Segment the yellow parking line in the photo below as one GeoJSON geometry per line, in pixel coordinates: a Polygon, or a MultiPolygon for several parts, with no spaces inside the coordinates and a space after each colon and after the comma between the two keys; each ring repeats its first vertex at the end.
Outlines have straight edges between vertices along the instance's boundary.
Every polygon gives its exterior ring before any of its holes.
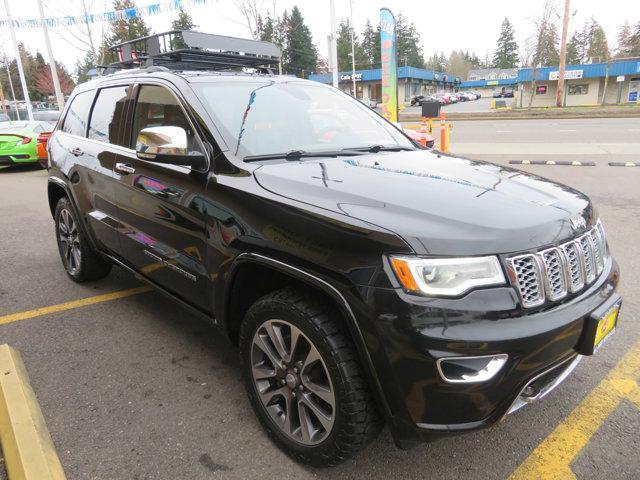
{"type": "Polygon", "coordinates": [[[553,479],[564,480],[576,478],[571,469],[571,463],[587,444],[591,438],[622,400],[626,398],[640,408],[640,389],[637,382],[640,377],[640,342],[637,342],[600,383],[573,411],[530,455],[510,476],[510,480],[533,479],[553,479]]]}
{"type": "Polygon", "coordinates": [[[137,287],[113,292],[62,303],[54,305],[16,313],[0,316],[0,325],[6,324],[35,317],[58,312],[95,304],[118,299],[151,291],[151,287],[146,286],[137,287]]]}

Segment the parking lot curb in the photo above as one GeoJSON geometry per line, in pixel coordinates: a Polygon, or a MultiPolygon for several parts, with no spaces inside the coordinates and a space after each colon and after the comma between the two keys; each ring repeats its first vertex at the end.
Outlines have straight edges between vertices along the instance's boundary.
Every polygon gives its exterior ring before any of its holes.
{"type": "Polygon", "coordinates": [[[546,160],[548,161],[540,160],[511,160],[508,164],[527,165],[550,165],[573,166],[596,166],[595,162],[591,161],[560,161],[546,160]]]}
{"type": "Polygon", "coordinates": [[[63,469],[56,452],[35,395],[30,385],[27,372],[19,352],[6,344],[0,346],[0,443],[9,480],[62,480],[66,479],[63,469]]]}
{"type": "Polygon", "coordinates": [[[618,167],[640,167],[640,162],[633,162],[627,161],[629,162],[609,162],[608,164],[609,166],[618,167]]]}

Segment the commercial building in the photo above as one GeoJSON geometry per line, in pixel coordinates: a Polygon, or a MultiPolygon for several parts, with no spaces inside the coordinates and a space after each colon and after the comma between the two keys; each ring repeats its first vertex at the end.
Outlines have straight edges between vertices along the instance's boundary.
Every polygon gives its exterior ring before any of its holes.
{"type": "MultiPolygon", "coordinates": [[[[605,104],[620,104],[640,101],[640,58],[601,63],[567,66],[565,72],[565,83],[563,99],[563,106],[573,106],[605,104]]],[[[558,74],[558,66],[537,68],[535,72],[535,82],[531,82],[534,74],[532,68],[525,68],[520,70],[517,77],[518,87],[518,107],[531,105],[535,107],[555,106],[558,74]]]]}
{"type": "MultiPolygon", "coordinates": [[[[461,82],[460,77],[453,76],[446,73],[434,72],[429,70],[406,66],[398,67],[398,101],[408,103],[413,96],[448,91],[455,91],[461,82]]],[[[364,101],[381,101],[382,92],[381,79],[381,69],[371,69],[367,70],[356,70],[355,74],[356,84],[356,97],[364,101]]],[[[348,93],[352,93],[353,84],[351,71],[339,72],[339,88],[348,93]]],[[[308,79],[327,84],[332,83],[332,75],[328,74],[311,74],[308,79]]]]}
{"type": "Polygon", "coordinates": [[[491,97],[494,91],[503,91],[508,88],[515,89],[517,84],[518,69],[508,69],[488,68],[482,69],[470,70],[466,81],[461,82],[460,89],[465,90],[472,90],[480,94],[484,97],[491,97]]]}
{"type": "Polygon", "coordinates": [[[467,81],[485,80],[489,81],[516,78],[518,74],[518,69],[516,68],[503,69],[497,68],[485,68],[483,69],[478,69],[470,70],[467,76],[467,81]]]}

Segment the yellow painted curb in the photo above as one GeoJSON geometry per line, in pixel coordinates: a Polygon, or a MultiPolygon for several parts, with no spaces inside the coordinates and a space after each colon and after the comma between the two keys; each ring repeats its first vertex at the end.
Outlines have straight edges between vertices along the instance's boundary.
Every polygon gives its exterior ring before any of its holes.
{"type": "Polygon", "coordinates": [[[0,439],[7,473],[10,480],[62,480],[66,478],[30,383],[24,364],[18,351],[6,345],[0,345],[0,439]]]}

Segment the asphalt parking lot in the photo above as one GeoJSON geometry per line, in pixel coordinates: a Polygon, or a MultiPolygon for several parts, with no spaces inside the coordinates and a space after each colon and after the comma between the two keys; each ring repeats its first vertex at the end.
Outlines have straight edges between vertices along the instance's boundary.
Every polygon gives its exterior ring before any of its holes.
{"type": "MultiPolygon", "coordinates": [[[[477,100],[454,103],[456,104],[445,105],[441,107],[441,112],[445,112],[445,115],[449,113],[472,112],[487,112],[491,111],[492,98],[486,97],[482,97],[477,100]]],[[[406,106],[403,111],[403,115],[408,115],[410,114],[421,115],[421,106],[406,106]]],[[[508,105],[512,99],[506,99],[508,105]]]]}
{"type": "MultiPolygon", "coordinates": [[[[609,167],[606,162],[620,158],[640,160],[640,149],[634,149],[640,134],[640,119],[599,120],[598,135],[628,149],[603,151],[595,167],[529,166],[518,167],[579,188],[592,197],[603,219],[612,251],[621,266],[623,305],[618,331],[595,356],[584,359],[571,377],[545,400],[525,408],[491,429],[423,445],[409,451],[396,450],[387,431],[355,459],[331,470],[310,469],[296,464],[274,446],[261,429],[246,398],[239,375],[237,353],[218,332],[157,293],[140,289],[141,284],[118,267],[101,282],[78,285],[68,279],[60,264],[46,194],[46,171],[11,167],[0,170],[0,342],[19,348],[68,479],[120,479],[385,478],[497,479],[522,478],[640,479],[640,387],[640,300],[633,294],[640,289],[640,257],[637,253],[640,230],[640,168],[609,167]]],[[[540,147],[533,153],[541,158],[581,155],[562,151],[563,144],[584,144],[581,133],[592,128],[589,123],[575,125],[576,136],[557,136],[558,123],[535,124],[520,120],[502,143],[534,143],[540,147]]],[[[452,148],[464,151],[465,156],[505,163],[511,158],[526,158],[526,152],[511,157],[495,147],[498,128],[491,122],[457,122],[452,148]],[[487,144],[472,152],[472,144],[487,144]]]]}

